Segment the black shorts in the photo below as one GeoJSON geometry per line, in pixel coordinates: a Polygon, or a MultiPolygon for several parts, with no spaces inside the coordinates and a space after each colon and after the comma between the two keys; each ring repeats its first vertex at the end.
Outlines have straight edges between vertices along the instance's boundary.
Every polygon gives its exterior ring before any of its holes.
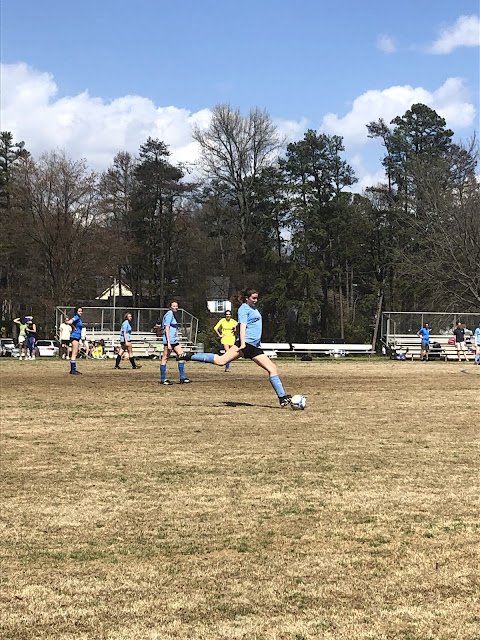
{"type": "MultiPolygon", "coordinates": [[[[243,357],[247,359],[252,359],[260,355],[261,355],[265,354],[263,350],[248,343],[247,342],[245,346],[242,350],[243,357]]],[[[240,342],[241,341],[237,340],[236,345],[238,347],[240,346],[240,342]]]]}
{"type": "Polygon", "coordinates": [[[67,346],[71,344],[71,339],[63,339],[65,340],[61,340],[62,347],[63,346],[67,346]]]}

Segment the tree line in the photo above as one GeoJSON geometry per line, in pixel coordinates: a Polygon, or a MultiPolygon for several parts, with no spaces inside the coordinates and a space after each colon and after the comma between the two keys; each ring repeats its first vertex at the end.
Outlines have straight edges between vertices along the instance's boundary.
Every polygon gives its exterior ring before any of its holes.
{"type": "Polygon", "coordinates": [[[362,195],[350,191],[357,179],[351,166],[344,160],[343,138],[308,130],[300,141],[285,144],[268,113],[255,107],[245,116],[230,105],[216,105],[208,129],[195,128],[192,134],[200,149],[200,161],[195,168],[172,163],[168,146],[162,141],[150,138],[140,146],[137,157],[120,150],[107,170],[100,174],[91,171],[85,162],[54,150],[34,159],[23,142],[15,142],[10,132],[0,133],[0,293],[3,323],[24,311],[35,311],[45,334],[52,330],[54,306],[95,298],[98,278],[114,277],[128,285],[134,294],[133,306],[162,306],[175,297],[207,326],[206,283],[209,277],[222,276],[231,282],[231,294],[249,285],[260,289],[266,340],[314,342],[322,338],[344,338],[350,341],[369,341],[381,310],[435,310],[474,312],[480,309],[480,189],[476,174],[478,151],[475,138],[467,145],[455,144],[444,119],[426,105],[416,104],[389,123],[380,120],[366,124],[369,136],[380,140],[384,149],[385,182],[367,188],[362,195]]]}

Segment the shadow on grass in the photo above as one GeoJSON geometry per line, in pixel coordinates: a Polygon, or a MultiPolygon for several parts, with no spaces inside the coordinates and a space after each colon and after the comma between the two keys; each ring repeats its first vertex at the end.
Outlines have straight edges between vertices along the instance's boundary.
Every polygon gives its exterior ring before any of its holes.
{"type": "Polygon", "coordinates": [[[270,405],[264,405],[254,404],[243,402],[230,401],[226,401],[222,403],[228,407],[246,407],[265,408],[270,409],[275,408],[270,405]]]}
{"type": "Polygon", "coordinates": [[[480,374],[480,366],[479,368],[474,370],[468,369],[461,369],[461,372],[465,374],[469,374],[478,375],[480,374]]]}
{"type": "Polygon", "coordinates": [[[251,407],[256,406],[250,403],[240,402],[229,401],[225,401],[223,404],[228,407],[251,407]]]}

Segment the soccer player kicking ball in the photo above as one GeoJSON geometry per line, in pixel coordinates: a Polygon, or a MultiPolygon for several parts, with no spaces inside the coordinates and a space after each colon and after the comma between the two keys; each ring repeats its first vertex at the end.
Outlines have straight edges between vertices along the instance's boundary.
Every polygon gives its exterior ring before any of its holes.
{"type": "Polygon", "coordinates": [[[256,307],[258,300],[258,292],[254,289],[246,289],[242,296],[243,303],[238,310],[239,336],[235,346],[227,351],[221,356],[211,353],[198,354],[184,353],[177,355],[177,360],[189,360],[213,364],[223,367],[229,363],[241,357],[249,359],[268,372],[270,382],[278,396],[281,408],[291,405],[291,396],[286,394],[278,374],[277,367],[263,351],[260,347],[262,331],[262,316],[256,307]]]}

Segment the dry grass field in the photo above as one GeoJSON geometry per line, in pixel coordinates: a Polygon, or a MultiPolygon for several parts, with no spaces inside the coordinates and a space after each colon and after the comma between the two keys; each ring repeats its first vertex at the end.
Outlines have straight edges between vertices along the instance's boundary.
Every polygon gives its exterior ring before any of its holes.
{"type": "MultiPolygon", "coordinates": [[[[187,363],[193,385],[160,387],[157,362],[145,362],[140,371],[113,371],[113,362],[79,362],[83,376],[68,376],[68,363],[43,359],[31,363],[4,358],[0,361],[2,404],[1,459],[2,611],[0,633],[4,640],[221,640],[480,640],[479,509],[479,404],[480,368],[469,364],[354,360],[278,363],[286,391],[306,394],[308,405],[304,412],[280,409],[264,372],[249,362],[233,363],[231,375],[209,365],[187,363]]],[[[175,362],[169,363],[169,378],[177,379],[175,362]]]]}

